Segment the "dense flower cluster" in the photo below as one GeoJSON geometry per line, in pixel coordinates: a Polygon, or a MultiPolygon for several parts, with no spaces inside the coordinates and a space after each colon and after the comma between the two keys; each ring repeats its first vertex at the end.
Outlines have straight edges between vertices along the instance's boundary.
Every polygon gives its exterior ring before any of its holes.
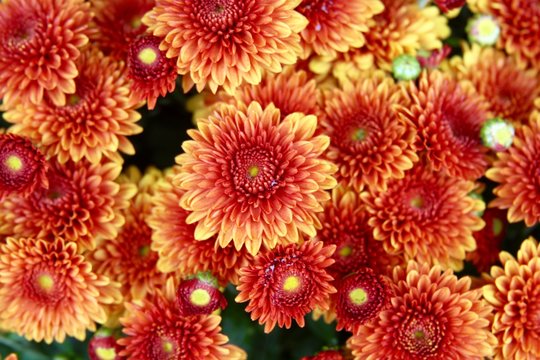
{"type": "Polygon", "coordinates": [[[0,341],[1,356],[34,359],[19,346],[23,339],[50,344],[71,337],[81,341],[94,331],[87,348],[91,360],[242,360],[260,355],[255,339],[288,328],[294,335],[325,325],[325,334],[310,338],[309,344],[279,335],[267,339],[284,343],[272,349],[274,358],[355,360],[540,359],[540,248],[537,241],[540,231],[540,5],[534,0],[0,0],[0,341]],[[163,120],[181,124],[187,133],[156,132],[163,120]],[[169,139],[176,153],[164,155],[169,139]]]}

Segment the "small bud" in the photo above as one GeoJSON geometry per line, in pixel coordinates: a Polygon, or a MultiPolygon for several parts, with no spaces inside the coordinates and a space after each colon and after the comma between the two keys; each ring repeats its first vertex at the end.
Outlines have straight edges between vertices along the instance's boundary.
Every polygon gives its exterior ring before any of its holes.
{"type": "Polygon", "coordinates": [[[480,134],[483,144],[491,149],[495,151],[503,151],[509,148],[512,144],[515,133],[515,129],[511,123],[503,119],[499,118],[494,118],[486,121],[483,125],[480,134]]]}
{"type": "Polygon", "coordinates": [[[177,302],[182,313],[186,316],[209,314],[219,308],[224,309],[227,305],[227,301],[217,287],[217,281],[212,277],[198,275],[198,276],[181,282],[177,291],[177,302]]]}
{"type": "Polygon", "coordinates": [[[483,46],[490,46],[494,45],[497,41],[499,37],[500,32],[500,28],[498,24],[494,18],[490,15],[484,15],[478,14],[470,19],[467,24],[466,29],[470,42],[475,42],[483,46]]]}
{"type": "Polygon", "coordinates": [[[393,75],[396,79],[401,80],[415,80],[420,75],[421,69],[420,63],[418,61],[414,56],[403,54],[394,59],[392,63],[392,69],[393,75]]]}

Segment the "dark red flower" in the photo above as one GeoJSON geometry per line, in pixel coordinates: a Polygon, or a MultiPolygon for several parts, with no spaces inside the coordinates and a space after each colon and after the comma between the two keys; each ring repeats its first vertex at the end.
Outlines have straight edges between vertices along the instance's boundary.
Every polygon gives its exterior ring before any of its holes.
{"type": "Polygon", "coordinates": [[[214,311],[219,308],[224,309],[227,305],[227,301],[224,296],[217,287],[217,280],[214,284],[210,279],[198,278],[198,277],[183,281],[179,285],[177,292],[177,301],[181,312],[184,316],[203,315],[211,314],[214,311]]]}

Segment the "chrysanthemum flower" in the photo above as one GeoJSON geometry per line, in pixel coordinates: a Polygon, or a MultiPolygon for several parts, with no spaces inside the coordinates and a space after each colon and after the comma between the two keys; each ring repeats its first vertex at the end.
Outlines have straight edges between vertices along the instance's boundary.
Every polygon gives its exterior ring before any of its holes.
{"type": "Polygon", "coordinates": [[[336,170],[335,165],[320,158],[329,143],[329,137],[322,135],[314,136],[318,119],[314,116],[294,113],[281,120],[280,113],[272,104],[263,110],[257,102],[252,102],[249,107],[224,105],[207,119],[199,119],[198,124],[199,130],[189,130],[189,135],[195,140],[183,142],[184,153],[175,159],[181,165],[180,172],[175,178],[175,183],[186,192],[182,197],[180,206],[192,213],[185,219],[189,223],[198,222],[195,232],[196,240],[206,240],[217,234],[217,241],[222,248],[233,241],[237,250],[244,246],[254,256],[263,244],[272,249],[279,243],[297,243],[302,233],[313,237],[320,226],[316,213],[323,210],[320,203],[331,198],[325,190],[335,187],[336,182],[332,175],[336,170]]]}
{"type": "Polygon", "coordinates": [[[479,134],[482,124],[488,117],[486,110],[486,104],[468,84],[460,83],[449,76],[438,71],[434,71],[430,73],[424,72],[419,80],[418,86],[410,82],[406,93],[409,99],[400,104],[397,111],[405,119],[413,123],[417,128],[417,140],[416,144],[419,151],[425,151],[428,159],[435,171],[446,170],[450,175],[471,180],[475,180],[483,175],[488,163],[486,153],[488,149],[482,146],[479,134]]]}
{"type": "Polygon", "coordinates": [[[224,309],[227,305],[227,301],[223,294],[219,291],[217,281],[214,279],[209,279],[202,276],[185,280],[180,282],[177,292],[177,303],[183,316],[204,315],[210,314],[219,308],[224,309]]]}
{"type": "Polygon", "coordinates": [[[41,103],[44,97],[61,107],[66,101],[66,94],[75,93],[75,78],[79,75],[74,61],[79,57],[81,48],[88,43],[88,26],[91,16],[88,3],[82,0],[39,0],[10,0],[3,3],[0,13],[0,96],[4,102],[10,104],[31,102],[35,104],[41,103]]]}
{"type": "Polygon", "coordinates": [[[338,331],[344,329],[356,333],[360,325],[364,324],[377,316],[381,310],[385,308],[389,301],[390,294],[388,285],[386,280],[383,276],[376,274],[371,268],[361,268],[356,272],[339,281],[337,287],[338,293],[332,296],[335,303],[335,309],[338,322],[336,328],[338,331]]]}
{"type": "Polygon", "coordinates": [[[391,107],[401,100],[399,89],[389,77],[380,74],[357,81],[354,85],[345,84],[343,90],[336,90],[325,95],[324,113],[321,122],[321,131],[332,139],[327,154],[328,159],[337,164],[339,168],[338,179],[345,181],[357,191],[363,190],[365,186],[378,190],[385,190],[387,181],[394,178],[403,178],[405,171],[412,168],[418,158],[412,146],[415,140],[415,132],[412,126],[398,118],[391,107]]]}
{"type": "Polygon", "coordinates": [[[120,185],[114,182],[121,170],[121,166],[115,163],[110,163],[91,165],[86,162],[59,164],[53,158],[48,174],[49,188],[34,192],[26,198],[12,195],[7,197],[0,204],[0,233],[4,235],[34,237],[51,241],[58,236],[68,241],[76,242],[80,251],[94,248],[99,240],[116,238],[119,229],[124,223],[124,217],[120,212],[129,206],[129,199],[135,194],[135,187],[128,184],[120,185]]]}
{"type": "Polygon", "coordinates": [[[175,287],[172,281],[168,281],[163,293],[158,290],[155,295],[140,302],[125,304],[128,312],[121,320],[126,337],[119,339],[118,343],[124,347],[120,354],[131,359],[145,360],[166,359],[189,360],[194,359],[217,360],[238,360],[232,355],[236,354],[227,346],[228,338],[222,334],[220,325],[221,319],[218,315],[208,315],[185,317],[179,312],[175,297],[175,287]]]}
{"type": "Polygon", "coordinates": [[[96,31],[90,35],[104,53],[111,56],[116,59],[122,60],[126,59],[129,48],[129,44],[136,38],[144,33],[147,28],[142,22],[143,16],[155,6],[155,0],[89,0],[92,6],[91,10],[94,14],[93,22],[96,27],[96,31]]]}
{"type": "Polygon", "coordinates": [[[406,260],[413,259],[423,263],[440,265],[444,268],[461,269],[467,252],[476,248],[473,232],[481,229],[485,224],[475,212],[484,208],[483,201],[467,196],[474,189],[474,183],[450,177],[420,163],[407,173],[403,179],[390,182],[387,191],[360,194],[370,215],[369,224],[373,229],[373,235],[376,240],[382,241],[385,249],[390,253],[403,253],[406,260]]]}
{"type": "Polygon", "coordinates": [[[332,200],[325,203],[324,213],[319,215],[323,227],[317,234],[316,239],[323,241],[327,245],[332,244],[336,245],[336,250],[332,256],[335,261],[327,270],[336,280],[356,271],[362,267],[371,267],[378,273],[385,274],[395,266],[403,262],[402,257],[387,253],[384,249],[382,243],[373,238],[372,230],[368,223],[369,215],[356,192],[339,186],[332,193],[332,200]]]}
{"type": "Polygon", "coordinates": [[[311,356],[306,356],[301,359],[302,360],[345,360],[345,358],[341,352],[337,350],[327,350],[319,352],[317,355],[311,356]]]}
{"type": "Polygon", "coordinates": [[[380,0],[339,0],[329,1],[325,0],[321,1],[317,0],[304,0],[296,9],[309,20],[309,24],[301,33],[307,55],[312,50],[319,55],[328,56],[335,56],[337,52],[343,53],[348,51],[352,48],[359,48],[365,44],[364,34],[368,31],[367,21],[377,14],[381,13],[384,7],[380,0]]]}
{"type": "Polygon", "coordinates": [[[498,340],[498,344],[495,355],[495,360],[514,359],[536,359],[540,357],[540,247],[535,239],[529,238],[523,242],[516,258],[506,252],[501,252],[500,259],[503,267],[493,267],[490,272],[494,283],[486,285],[483,289],[484,298],[495,308],[495,317],[493,321],[492,330],[498,340]]]}
{"type": "Polygon", "coordinates": [[[466,277],[459,279],[449,270],[443,273],[438,265],[431,268],[426,264],[420,265],[412,261],[405,267],[394,268],[391,300],[388,308],[380,312],[378,318],[360,327],[358,333],[353,336],[348,343],[356,359],[472,359],[481,360],[491,355],[496,341],[489,328],[492,308],[481,300],[481,290],[470,290],[470,279],[466,277]]]}
{"type": "Polygon", "coordinates": [[[134,167],[130,167],[125,175],[121,178],[120,182],[137,188],[137,194],[130,200],[129,207],[122,209],[121,213],[125,219],[125,223],[120,229],[117,235],[100,242],[98,246],[89,256],[97,273],[105,275],[122,285],[122,290],[125,301],[131,301],[131,299],[141,299],[149,292],[153,292],[155,288],[165,283],[166,276],[157,270],[158,253],[151,250],[152,231],[146,221],[151,212],[152,204],[152,197],[155,192],[156,184],[161,176],[161,172],[155,169],[150,169],[143,175],[134,167]]]}
{"type": "Polygon", "coordinates": [[[95,322],[102,323],[106,321],[106,314],[103,308],[105,304],[118,303],[122,300],[118,284],[112,282],[106,277],[94,273],[91,266],[82,256],[77,254],[77,246],[73,242],[68,243],[59,238],[51,242],[29,238],[14,239],[8,237],[5,244],[0,245],[0,284],[0,318],[3,326],[31,340],[50,343],[54,340],[62,343],[66,336],[72,336],[83,341],[87,330],[96,331],[95,322]]]}
{"type": "Polygon", "coordinates": [[[327,273],[327,269],[334,261],[331,256],[335,249],[334,245],[325,246],[319,241],[306,241],[301,245],[293,244],[286,246],[280,245],[272,251],[260,253],[255,259],[254,263],[241,270],[240,284],[237,288],[239,293],[235,300],[239,302],[250,301],[245,310],[251,313],[251,319],[263,324],[265,333],[270,333],[276,324],[280,327],[290,328],[294,319],[301,328],[305,325],[304,316],[316,307],[326,308],[328,296],[337,290],[329,283],[334,279],[327,273]]]}
{"type": "Polygon", "coordinates": [[[465,46],[463,56],[451,58],[451,68],[460,80],[470,80],[477,91],[489,105],[488,110],[495,116],[521,123],[526,123],[534,107],[534,101],[540,94],[540,80],[537,70],[527,68],[513,57],[508,56],[504,53],[489,47],[481,47],[475,44],[471,47],[465,46]]]}
{"type": "Polygon", "coordinates": [[[77,92],[70,96],[65,106],[57,106],[47,101],[34,105],[20,105],[9,107],[4,115],[5,120],[16,125],[11,128],[12,132],[27,136],[32,140],[43,145],[43,151],[50,156],[56,156],[62,164],[70,159],[76,162],[84,158],[93,163],[99,163],[103,156],[113,159],[119,159],[118,151],[133,155],[134,149],[126,136],[140,133],[143,129],[135,124],[141,117],[135,110],[140,104],[130,94],[128,81],[123,74],[124,66],[104,56],[94,48],[88,48],[77,61],[81,73],[75,80],[77,92]]]}
{"type": "Polygon", "coordinates": [[[147,35],[133,39],[129,44],[129,49],[127,59],[128,76],[131,80],[131,87],[135,97],[141,100],[146,100],[150,110],[155,107],[156,101],[159,96],[164,96],[169,92],[174,91],[176,84],[177,73],[174,61],[166,57],[164,52],[159,50],[160,39],[147,35]]]}
{"type": "Polygon", "coordinates": [[[0,133],[0,200],[8,194],[13,193],[23,196],[27,196],[37,189],[48,188],[47,170],[48,168],[44,155],[27,139],[17,135],[0,133]]]}
{"type": "Polygon", "coordinates": [[[477,247],[475,251],[468,254],[467,256],[467,260],[471,261],[479,272],[488,272],[492,265],[494,265],[498,260],[501,248],[506,232],[507,223],[506,218],[506,212],[498,209],[487,209],[482,216],[486,224],[482,230],[478,231],[473,234],[476,241],[477,247]]]}
{"type": "Polygon", "coordinates": [[[172,186],[172,177],[179,172],[179,167],[173,167],[173,171],[165,179],[158,184],[153,201],[152,213],[148,218],[148,224],[153,229],[151,249],[159,253],[159,259],[157,265],[158,270],[165,273],[177,271],[184,276],[209,271],[217,278],[220,284],[225,285],[229,282],[236,285],[238,281],[239,268],[247,265],[253,258],[244,247],[237,251],[232,243],[223,248],[218,247],[214,238],[203,241],[198,241],[194,239],[195,225],[185,223],[189,213],[181,208],[179,204],[184,191],[172,186]]]}
{"type": "Polygon", "coordinates": [[[268,1],[257,1],[253,0],[243,1],[231,0],[202,2],[194,0],[156,0],[156,6],[142,19],[153,35],[162,39],[160,49],[166,52],[168,58],[177,58],[177,72],[183,75],[183,85],[185,92],[195,85],[199,92],[207,86],[215,93],[220,85],[229,93],[244,81],[251,84],[258,84],[261,80],[262,71],[281,72],[283,64],[294,64],[301,50],[299,33],[307,26],[307,19],[294,10],[302,0],[268,1]]]}

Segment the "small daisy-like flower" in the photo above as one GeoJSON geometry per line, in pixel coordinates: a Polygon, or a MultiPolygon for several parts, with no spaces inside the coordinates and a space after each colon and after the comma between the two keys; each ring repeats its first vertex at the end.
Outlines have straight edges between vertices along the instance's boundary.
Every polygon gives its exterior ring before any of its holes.
{"type": "Polygon", "coordinates": [[[325,95],[324,113],[322,117],[321,126],[321,131],[332,139],[327,155],[328,159],[339,165],[338,178],[346,182],[356,190],[360,191],[366,187],[376,189],[384,189],[390,179],[403,177],[406,170],[411,169],[418,158],[412,146],[415,138],[415,132],[411,125],[400,120],[394,112],[392,106],[401,100],[399,90],[391,79],[379,73],[370,77],[366,77],[351,85],[345,84],[343,90],[337,89],[325,95]]]}
{"type": "Polygon", "coordinates": [[[11,193],[16,193],[22,196],[27,196],[37,189],[48,187],[47,171],[48,167],[44,155],[27,139],[17,135],[0,133],[0,199],[11,193]]]}
{"type": "Polygon", "coordinates": [[[0,319],[2,326],[23,336],[29,340],[51,342],[63,342],[67,334],[83,341],[87,330],[96,331],[95,322],[102,323],[107,320],[103,305],[118,303],[122,300],[118,284],[111,282],[107,277],[94,274],[91,266],[82,256],[77,254],[77,246],[72,242],[68,243],[61,239],[50,242],[28,238],[13,239],[8,237],[5,244],[0,245],[0,271],[3,275],[0,279],[0,319]]]}
{"type": "Polygon", "coordinates": [[[102,327],[94,334],[88,345],[88,355],[91,360],[122,360],[123,358],[119,356],[120,347],[117,343],[117,339],[113,334],[112,330],[102,327]]]}
{"type": "Polygon", "coordinates": [[[94,248],[99,240],[112,239],[116,237],[119,229],[124,223],[124,217],[120,211],[129,206],[129,199],[135,194],[135,187],[129,184],[120,185],[114,182],[121,170],[121,166],[115,163],[110,163],[91,165],[86,162],[60,164],[52,159],[48,174],[49,188],[36,191],[26,198],[21,196],[8,196],[0,204],[0,233],[10,236],[18,236],[34,237],[51,241],[58,236],[68,241],[76,242],[80,251],[94,248]]]}
{"type": "Polygon", "coordinates": [[[392,62],[392,73],[394,77],[398,80],[402,80],[404,81],[417,79],[420,74],[422,69],[420,63],[417,58],[411,55],[404,54],[395,58],[392,62]]]}
{"type": "Polygon", "coordinates": [[[111,56],[116,59],[124,60],[127,56],[131,42],[144,33],[147,28],[142,22],[143,16],[155,6],[155,0],[89,0],[92,6],[91,9],[94,14],[93,22],[98,30],[91,34],[93,39],[104,53],[111,56]]]}
{"type": "Polygon", "coordinates": [[[439,264],[444,268],[461,269],[467,252],[476,248],[473,232],[481,229],[485,223],[474,212],[484,208],[483,201],[467,196],[474,188],[475,183],[450,177],[440,172],[436,172],[427,166],[420,163],[405,174],[405,178],[389,182],[387,191],[362,193],[361,197],[370,215],[369,224],[373,229],[373,235],[376,240],[382,241],[385,249],[390,253],[403,253],[407,260],[412,259],[429,264],[439,264]]]}
{"type": "Polygon", "coordinates": [[[492,308],[481,299],[481,290],[470,290],[471,281],[467,276],[459,279],[449,270],[443,273],[438,265],[431,268],[426,264],[420,265],[412,261],[405,267],[394,268],[391,300],[388,307],[380,312],[377,318],[359,327],[357,334],[350,338],[348,344],[356,359],[469,359],[481,360],[491,355],[496,341],[489,328],[492,308]]]}
{"type": "Polygon", "coordinates": [[[517,255],[517,259],[507,252],[501,252],[500,257],[502,267],[492,267],[491,271],[492,283],[483,287],[484,298],[496,309],[492,327],[492,331],[498,340],[495,356],[495,360],[514,359],[533,359],[540,358],[540,306],[540,247],[535,239],[529,238],[523,242],[517,255]]]}
{"type": "Polygon", "coordinates": [[[121,320],[125,336],[117,341],[124,348],[119,354],[130,359],[147,360],[165,359],[188,360],[196,359],[215,360],[237,360],[236,352],[227,345],[228,337],[221,333],[220,323],[222,319],[217,315],[207,315],[184,317],[176,303],[175,284],[169,279],[163,291],[157,290],[156,295],[145,299],[140,302],[126,304],[127,313],[121,320]]]}
{"type": "Polygon", "coordinates": [[[357,334],[358,327],[376,317],[379,313],[388,303],[390,295],[388,285],[383,277],[377,274],[371,268],[361,268],[357,272],[346,277],[338,282],[337,288],[338,292],[332,296],[335,302],[335,309],[338,321],[336,328],[338,331],[344,329],[357,334]]]}
{"type": "Polygon", "coordinates": [[[214,94],[220,85],[231,94],[243,81],[257,85],[261,80],[262,71],[281,72],[283,64],[294,64],[301,50],[299,33],[307,26],[307,19],[294,10],[302,0],[266,1],[213,0],[204,2],[197,0],[157,0],[156,5],[143,19],[143,23],[148,25],[150,33],[162,39],[160,50],[165,51],[168,58],[176,58],[177,72],[183,75],[183,85],[185,92],[195,85],[199,92],[207,86],[214,94]]]}
{"type": "Polygon", "coordinates": [[[158,184],[153,199],[152,213],[148,218],[148,223],[153,231],[152,235],[153,239],[151,249],[159,253],[159,258],[157,265],[158,270],[165,273],[176,271],[183,275],[189,275],[209,271],[217,278],[220,284],[224,286],[228,283],[237,284],[239,269],[248,264],[253,258],[246,249],[236,250],[232,243],[223,248],[218,247],[214,238],[203,241],[198,241],[194,239],[195,225],[185,223],[189,213],[178,205],[185,192],[172,185],[172,177],[179,172],[179,167],[173,167],[172,171],[167,175],[166,179],[158,184]]]}
{"type": "Polygon", "coordinates": [[[319,241],[307,241],[300,245],[293,244],[286,246],[280,245],[271,251],[261,253],[255,258],[254,263],[241,270],[240,282],[237,288],[239,293],[235,300],[239,302],[250,301],[245,310],[251,313],[251,319],[263,324],[265,333],[270,333],[276,324],[280,327],[290,328],[294,319],[301,328],[305,325],[304,316],[317,306],[325,310],[328,306],[326,300],[329,295],[337,291],[331,284],[333,278],[327,273],[327,269],[334,261],[331,256],[335,249],[335,245],[325,246],[319,241]]]}
{"type": "Polygon", "coordinates": [[[506,229],[508,224],[506,218],[506,211],[495,209],[487,209],[483,215],[483,219],[486,224],[482,230],[478,231],[473,234],[475,238],[477,246],[476,251],[467,254],[467,260],[471,261],[479,272],[488,272],[492,265],[493,265],[498,261],[499,255],[506,232],[506,229]]]}
{"type": "Polygon", "coordinates": [[[177,300],[181,313],[185,316],[201,315],[210,314],[219,308],[224,309],[227,305],[227,301],[222,293],[219,291],[217,281],[214,279],[197,276],[197,277],[180,282],[177,293],[177,300]]]}
{"type": "Polygon", "coordinates": [[[150,110],[155,107],[156,101],[159,96],[164,96],[169,92],[174,91],[176,84],[177,73],[174,61],[166,57],[164,52],[159,50],[159,46],[160,40],[154,36],[145,35],[134,39],[129,43],[129,48],[127,60],[128,77],[132,80],[131,87],[135,97],[141,100],[146,100],[150,110]]]}
{"type": "Polygon", "coordinates": [[[500,118],[494,118],[486,121],[482,126],[480,134],[483,144],[491,149],[495,151],[503,151],[509,148],[512,144],[515,135],[515,131],[514,127],[511,123],[500,118]]]}
{"type": "Polygon", "coordinates": [[[317,55],[330,56],[335,56],[337,52],[343,53],[348,51],[352,48],[358,48],[364,45],[365,41],[363,34],[369,30],[366,22],[374,16],[382,12],[384,8],[383,3],[379,0],[304,0],[296,9],[309,20],[309,24],[301,33],[308,54],[312,49],[317,55]]]}
{"type": "Polygon", "coordinates": [[[45,0],[39,1],[27,0],[4,1],[0,14],[0,96],[5,104],[27,103],[40,104],[45,97],[60,107],[66,103],[66,94],[73,94],[75,90],[75,78],[79,75],[75,62],[80,54],[80,49],[88,43],[88,27],[91,16],[88,3],[82,0],[45,0]]]}
{"type": "Polygon", "coordinates": [[[194,140],[183,142],[184,152],[175,159],[180,166],[180,172],[175,178],[175,184],[185,191],[180,204],[185,209],[192,213],[185,220],[189,223],[198,222],[195,231],[195,239],[206,240],[217,234],[217,241],[223,248],[232,241],[237,249],[244,247],[255,256],[263,244],[268,248],[273,248],[279,243],[297,243],[302,233],[312,237],[316,235],[316,229],[321,226],[316,214],[323,210],[320,203],[329,199],[329,194],[325,190],[333,188],[337,181],[331,176],[337,170],[334,164],[322,159],[322,154],[329,144],[329,137],[322,135],[314,136],[317,122],[316,116],[293,113],[282,120],[279,111],[272,104],[263,110],[257,102],[252,102],[247,108],[242,103],[237,106],[223,105],[207,119],[201,119],[197,122],[199,129],[187,131],[194,140]]]}
{"type": "Polygon", "coordinates": [[[517,124],[526,123],[534,107],[534,100],[540,96],[540,80],[537,70],[528,68],[514,57],[508,56],[504,52],[489,48],[483,48],[477,45],[468,46],[464,45],[463,56],[451,58],[450,68],[459,80],[469,80],[488,105],[488,109],[494,116],[507,119],[517,124]]]}
{"type": "Polygon", "coordinates": [[[43,151],[50,156],[56,156],[60,162],[64,163],[71,159],[76,162],[82,159],[86,159],[93,163],[98,163],[105,157],[120,161],[119,151],[129,154],[134,154],[134,148],[126,136],[140,133],[143,129],[135,123],[142,117],[134,110],[140,105],[130,94],[128,81],[123,74],[124,68],[122,64],[115,62],[92,47],[87,49],[77,61],[81,73],[75,80],[77,92],[69,96],[66,106],[57,106],[48,101],[36,104],[8,107],[4,116],[5,120],[16,125],[11,127],[12,132],[26,136],[43,146],[43,151]]]}
{"type": "Polygon", "coordinates": [[[419,80],[419,85],[409,81],[406,93],[407,100],[398,105],[398,112],[405,120],[413,123],[417,129],[417,138],[416,145],[419,151],[425,151],[428,159],[435,171],[445,169],[450,175],[471,180],[479,178],[486,170],[488,163],[486,154],[487,149],[481,145],[480,130],[483,123],[487,118],[486,105],[470,86],[466,86],[437,70],[430,73],[424,72],[419,80]]]}
{"type": "Polygon", "coordinates": [[[512,223],[524,220],[527,226],[531,226],[540,220],[540,187],[538,183],[538,174],[540,170],[538,159],[540,155],[540,113],[533,112],[530,123],[517,129],[513,144],[506,152],[497,152],[497,160],[493,163],[493,167],[486,172],[486,177],[500,184],[493,191],[497,197],[488,206],[508,210],[507,219],[512,223]]]}
{"type": "Polygon", "coordinates": [[[490,46],[495,45],[498,39],[500,34],[500,30],[499,26],[495,20],[491,15],[481,14],[477,14],[468,20],[466,28],[467,34],[469,39],[471,43],[477,43],[483,46],[490,46]]]}
{"type": "Polygon", "coordinates": [[[119,182],[136,188],[138,193],[130,200],[129,207],[122,209],[121,213],[125,220],[117,235],[100,242],[97,248],[89,256],[97,273],[105,275],[121,284],[125,302],[134,299],[141,299],[149,292],[153,292],[155,288],[165,283],[166,276],[157,270],[158,253],[151,250],[152,229],[147,225],[147,219],[150,214],[152,206],[152,197],[155,191],[156,185],[161,176],[161,172],[155,169],[150,169],[144,174],[134,167],[130,167],[125,175],[120,178],[119,182]]]}

